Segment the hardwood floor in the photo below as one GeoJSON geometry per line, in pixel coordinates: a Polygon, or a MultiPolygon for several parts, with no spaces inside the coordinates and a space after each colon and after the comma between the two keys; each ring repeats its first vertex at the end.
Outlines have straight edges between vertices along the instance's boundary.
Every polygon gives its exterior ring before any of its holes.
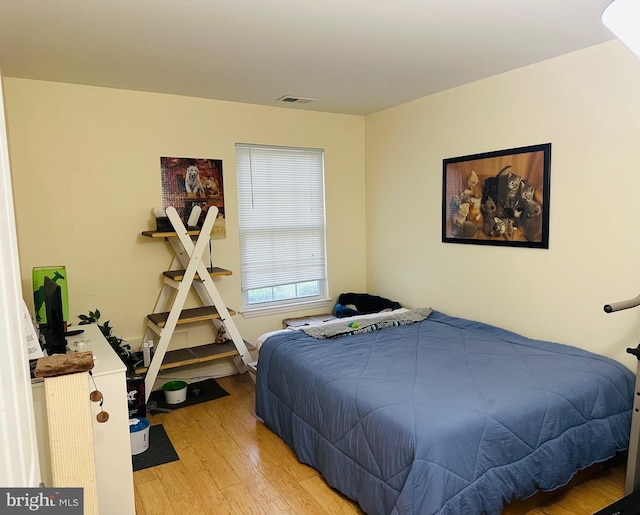
{"type": "MultiPolygon", "coordinates": [[[[299,462],[291,449],[254,416],[255,385],[247,373],[218,379],[231,396],[161,414],[148,415],[152,424],[162,423],[181,460],[134,472],[136,515],[187,515],[262,514],[331,515],[363,513],[356,504],[329,487],[315,470],[299,462]]],[[[527,501],[507,507],[504,514],[555,515],[590,515],[623,497],[625,461],[618,459],[604,466],[602,470],[584,482],[534,508],[527,501]]]]}

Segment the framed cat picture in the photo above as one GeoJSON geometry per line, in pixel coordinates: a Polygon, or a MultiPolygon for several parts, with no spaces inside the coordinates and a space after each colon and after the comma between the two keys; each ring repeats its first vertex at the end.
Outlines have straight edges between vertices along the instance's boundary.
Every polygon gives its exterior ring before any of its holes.
{"type": "Polygon", "coordinates": [[[442,242],[457,243],[538,248],[548,249],[549,235],[549,203],[551,143],[528,146],[444,159],[443,164],[442,231],[442,242]]]}
{"type": "Polygon", "coordinates": [[[165,209],[170,206],[175,207],[185,225],[194,206],[199,206],[202,210],[197,226],[202,226],[207,211],[210,206],[216,206],[218,210],[218,216],[215,221],[211,235],[211,239],[224,239],[226,235],[226,227],[223,184],[222,160],[218,159],[171,157],[161,157],[162,208],[165,209]]]}

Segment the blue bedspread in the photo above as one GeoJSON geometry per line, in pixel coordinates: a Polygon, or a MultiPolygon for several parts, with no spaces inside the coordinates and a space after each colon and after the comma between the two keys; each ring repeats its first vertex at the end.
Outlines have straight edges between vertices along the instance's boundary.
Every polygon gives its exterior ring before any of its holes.
{"type": "Polygon", "coordinates": [[[488,325],[434,312],[422,322],[329,340],[314,339],[297,330],[270,336],[260,349],[256,386],[256,414],[295,451],[301,461],[317,469],[330,485],[357,502],[367,514],[498,514],[506,503],[530,496],[538,490],[552,490],[567,483],[578,470],[607,459],[628,446],[635,375],[619,362],[569,346],[534,340],[488,325]]]}

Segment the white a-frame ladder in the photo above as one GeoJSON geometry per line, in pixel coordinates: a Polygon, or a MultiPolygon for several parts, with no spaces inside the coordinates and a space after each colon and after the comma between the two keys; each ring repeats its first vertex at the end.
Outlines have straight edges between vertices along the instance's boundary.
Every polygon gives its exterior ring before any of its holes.
{"type": "MultiPolygon", "coordinates": [[[[212,229],[218,213],[218,207],[209,206],[203,225],[198,231],[188,231],[174,207],[168,207],[165,212],[175,232],[165,233],[155,232],[142,234],[167,238],[175,254],[168,272],[164,272],[164,283],[152,315],[148,315],[147,330],[144,339],[148,341],[155,333],[160,338],[155,345],[155,352],[145,375],[145,402],[149,398],[169,345],[177,325],[205,320],[211,320],[216,329],[223,324],[237,351],[234,359],[234,363],[239,372],[254,370],[254,361],[232,318],[233,311],[229,312],[210,275],[217,269],[207,269],[203,259],[203,255],[208,246],[212,229]],[[204,307],[184,309],[184,305],[192,286],[204,307]],[[195,244],[191,238],[197,234],[195,244]]],[[[202,209],[197,205],[191,212],[187,223],[187,227],[196,226],[202,209]]]]}

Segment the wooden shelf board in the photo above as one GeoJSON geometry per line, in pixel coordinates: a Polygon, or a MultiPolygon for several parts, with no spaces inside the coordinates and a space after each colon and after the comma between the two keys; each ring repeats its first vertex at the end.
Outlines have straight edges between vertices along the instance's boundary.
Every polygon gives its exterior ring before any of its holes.
{"type": "MultiPolygon", "coordinates": [[[[183,309],[180,314],[177,324],[178,325],[221,318],[214,306],[202,306],[202,307],[183,309]]],[[[147,315],[148,319],[159,327],[161,328],[165,326],[170,312],[161,312],[147,315]]],[[[235,315],[236,313],[233,309],[228,309],[230,315],[235,315]]]]}
{"type": "MultiPolygon", "coordinates": [[[[152,230],[147,231],[142,231],[142,235],[146,237],[156,238],[160,238],[177,237],[177,232],[160,232],[152,230]]],[[[191,236],[196,236],[200,234],[200,231],[196,230],[190,230],[185,233],[191,236]]]]}
{"type": "MultiPolygon", "coordinates": [[[[166,352],[163,362],[159,369],[162,370],[200,363],[234,356],[239,354],[232,342],[218,344],[214,343],[193,347],[174,350],[166,352]]],[[[135,370],[136,373],[144,373],[148,369],[145,367],[140,367],[135,370]]]]}
{"type": "Polygon", "coordinates": [[[188,348],[184,348],[166,352],[161,368],[171,368],[177,366],[186,365],[188,364],[197,363],[199,358],[193,351],[193,349],[188,348]]]}
{"type": "MultiPolygon", "coordinates": [[[[163,274],[166,277],[175,281],[182,281],[184,274],[186,270],[172,270],[168,271],[164,271],[163,274]]],[[[218,267],[209,267],[207,269],[212,277],[225,276],[233,275],[231,271],[218,267]]],[[[199,275],[197,273],[194,278],[199,279],[199,275]]]]}
{"type": "Polygon", "coordinates": [[[220,356],[221,352],[217,347],[223,347],[228,348],[228,352],[223,353],[225,358],[226,357],[238,354],[238,351],[232,343],[227,343],[223,344],[218,344],[215,346],[211,345],[207,345],[201,346],[194,348],[194,352],[200,360],[215,359],[218,357],[224,357],[220,356]]]}

